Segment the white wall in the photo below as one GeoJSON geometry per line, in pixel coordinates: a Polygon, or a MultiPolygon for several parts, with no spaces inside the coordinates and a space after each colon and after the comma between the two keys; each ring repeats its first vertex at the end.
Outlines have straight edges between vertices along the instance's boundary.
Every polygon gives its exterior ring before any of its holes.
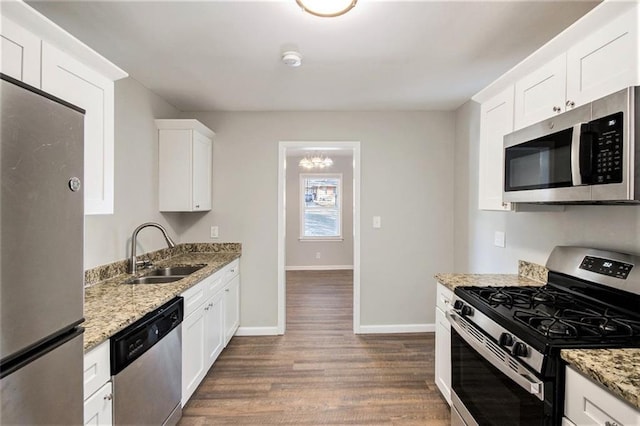
{"type": "MultiPolygon", "coordinates": [[[[154,121],[155,118],[175,118],[180,112],[132,78],[126,78],[115,83],[115,193],[114,215],[85,215],[85,241],[84,264],[85,269],[127,258],[129,251],[129,240],[135,227],[146,221],[155,221],[167,226],[170,235],[178,240],[179,227],[173,226],[158,212],[158,166],[157,132],[154,121]]],[[[138,244],[138,252],[146,252],[167,246],[158,230],[148,229],[139,233],[138,244]]]]}
{"type": "Polygon", "coordinates": [[[274,327],[277,323],[277,222],[278,142],[285,141],[361,141],[361,325],[427,324],[434,322],[435,287],[433,277],[435,272],[453,269],[453,170],[454,114],[449,112],[275,112],[271,113],[235,112],[206,113],[182,113],[183,118],[196,118],[214,130],[213,212],[181,219],[182,241],[209,241],[209,226],[220,225],[220,241],[242,241],[241,326],[246,327],[274,327]],[[382,229],[372,229],[371,221],[374,215],[382,216],[382,229]]]}
{"type": "Polygon", "coordinates": [[[455,214],[455,247],[454,272],[516,273],[519,258],[543,265],[555,245],[579,245],[640,254],[640,206],[567,206],[563,212],[503,212],[481,211],[477,209],[478,197],[479,105],[471,100],[456,111],[455,172],[456,179],[455,214]],[[500,248],[493,245],[494,231],[506,232],[506,248],[500,248]]]}
{"type": "Polygon", "coordinates": [[[335,173],[342,174],[342,231],[343,239],[339,241],[300,241],[300,174],[316,172],[299,168],[298,164],[302,156],[287,157],[286,177],[287,181],[286,192],[287,207],[286,216],[286,257],[285,264],[287,268],[297,268],[301,269],[305,267],[316,268],[336,266],[345,267],[353,266],[353,157],[349,155],[330,156],[334,162],[330,169],[322,170],[322,173],[335,173]],[[316,253],[320,253],[320,259],[316,259],[316,253]]]}

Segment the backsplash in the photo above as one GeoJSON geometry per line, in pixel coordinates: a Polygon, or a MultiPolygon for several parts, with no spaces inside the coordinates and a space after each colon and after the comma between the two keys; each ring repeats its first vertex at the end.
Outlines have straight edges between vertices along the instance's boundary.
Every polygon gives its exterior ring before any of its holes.
{"type": "MultiPolygon", "coordinates": [[[[242,243],[182,243],[173,248],[166,248],[138,255],[137,260],[147,260],[153,263],[186,253],[195,253],[199,252],[208,253],[242,253],[242,243]]],[[[85,271],[84,284],[85,288],[119,275],[127,273],[129,259],[125,259],[119,261],[104,265],[99,266],[85,271]]]]}
{"type": "Polygon", "coordinates": [[[544,266],[532,263],[526,261],[520,260],[518,262],[518,274],[519,276],[528,278],[538,282],[544,283],[546,284],[548,280],[548,269],[544,266]]]}

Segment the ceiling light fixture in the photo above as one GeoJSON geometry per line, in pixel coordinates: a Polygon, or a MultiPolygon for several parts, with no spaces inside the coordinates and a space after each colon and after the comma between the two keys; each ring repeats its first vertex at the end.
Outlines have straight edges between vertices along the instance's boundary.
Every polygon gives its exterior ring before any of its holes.
{"type": "Polygon", "coordinates": [[[333,165],[333,160],[325,155],[320,155],[316,153],[312,155],[307,154],[301,159],[298,166],[307,169],[313,169],[315,168],[322,169],[330,167],[333,165]]]}
{"type": "Polygon", "coordinates": [[[313,15],[321,17],[336,17],[346,13],[356,6],[357,0],[296,0],[297,4],[302,8],[302,10],[313,15]]]}
{"type": "Polygon", "coordinates": [[[282,53],[282,60],[284,64],[290,67],[298,67],[301,65],[302,61],[302,57],[300,53],[296,51],[287,51],[282,53]]]}

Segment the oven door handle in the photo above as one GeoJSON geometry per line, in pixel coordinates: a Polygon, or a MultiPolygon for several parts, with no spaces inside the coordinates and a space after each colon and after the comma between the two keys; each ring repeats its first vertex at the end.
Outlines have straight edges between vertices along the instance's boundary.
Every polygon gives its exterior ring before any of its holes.
{"type": "Polygon", "coordinates": [[[451,325],[455,330],[471,347],[496,368],[529,393],[535,396],[540,400],[544,400],[544,383],[531,374],[519,361],[510,354],[506,352],[460,316],[454,310],[449,310],[446,315],[451,325]],[[473,334],[467,330],[472,327],[475,331],[473,334]]]}

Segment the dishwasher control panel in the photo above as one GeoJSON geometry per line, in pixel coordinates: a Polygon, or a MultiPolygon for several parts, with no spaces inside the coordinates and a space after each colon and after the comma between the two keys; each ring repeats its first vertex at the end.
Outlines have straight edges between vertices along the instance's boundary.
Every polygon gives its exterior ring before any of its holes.
{"type": "Polygon", "coordinates": [[[121,371],[139,357],[152,347],[181,323],[183,319],[183,297],[178,297],[148,314],[110,338],[111,353],[111,374],[115,375],[121,371]]]}

